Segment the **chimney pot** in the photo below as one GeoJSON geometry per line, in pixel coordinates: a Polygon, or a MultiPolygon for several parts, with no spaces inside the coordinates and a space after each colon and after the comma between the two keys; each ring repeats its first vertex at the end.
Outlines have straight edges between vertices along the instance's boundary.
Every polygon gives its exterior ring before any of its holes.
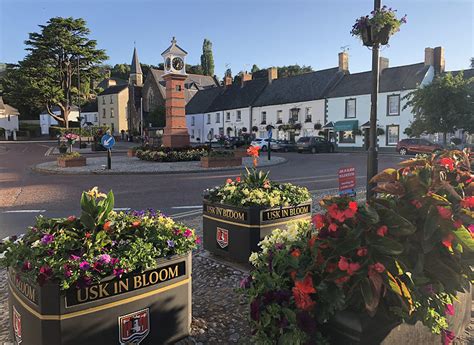
{"type": "Polygon", "coordinates": [[[231,76],[226,75],[224,78],[224,86],[227,87],[231,85],[232,85],[232,83],[233,81],[231,76]]]}
{"type": "Polygon", "coordinates": [[[348,64],[349,62],[349,58],[348,53],[344,51],[345,52],[340,52],[338,55],[338,59],[339,71],[342,72],[348,72],[349,68],[348,64]]]}

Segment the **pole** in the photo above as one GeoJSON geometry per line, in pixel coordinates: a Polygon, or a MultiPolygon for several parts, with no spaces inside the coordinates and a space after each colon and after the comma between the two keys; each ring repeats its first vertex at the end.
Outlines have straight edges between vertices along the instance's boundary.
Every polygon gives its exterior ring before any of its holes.
{"type": "Polygon", "coordinates": [[[82,147],[82,139],[81,141],[82,133],[82,119],[81,115],[80,96],[80,58],[78,55],[77,59],[78,65],[77,69],[78,75],[78,107],[79,117],[78,117],[80,124],[79,122],[80,127],[79,132],[79,149],[83,148],[82,147]]]}
{"type": "MultiPolygon", "coordinates": [[[[371,104],[370,120],[369,141],[369,146],[367,164],[367,174],[366,197],[368,201],[374,194],[371,189],[375,187],[375,185],[368,182],[377,174],[378,170],[377,133],[377,99],[379,88],[379,44],[376,42],[372,48],[372,81],[371,104]]],[[[374,0],[374,10],[377,11],[381,9],[381,0],[374,0]]]]}
{"type": "Polygon", "coordinates": [[[107,169],[110,170],[111,168],[111,150],[110,148],[106,151],[108,151],[107,156],[107,169]]]}
{"type": "Polygon", "coordinates": [[[143,139],[143,99],[141,96],[140,101],[140,120],[141,118],[140,132],[143,139]]]}

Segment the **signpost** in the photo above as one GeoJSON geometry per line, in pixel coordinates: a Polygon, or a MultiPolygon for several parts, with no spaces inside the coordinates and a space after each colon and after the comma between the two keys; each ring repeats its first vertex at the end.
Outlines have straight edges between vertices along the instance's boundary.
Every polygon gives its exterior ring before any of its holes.
{"type": "Polygon", "coordinates": [[[339,193],[341,196],[343,195],[347,195],[354,196],[355,198],[356,192],[355,193],[356,180],[355,167],[344,167],[339,169],[338,173],[339,189],[339,193]]]}
{"type": "Polygon", "coordinates": [[[272,132],[273,126],[270,125],[267,130],[268,130],[268,159],[270,162],[271,158],[271,148],[272,132]]]}
{"type": "Polygon", "coordinates": [[[115,141],[114,137],[110,134],[110,131],[107,131],[107,134],[103,135],[101,139],[101,145],[105,148],[107,149],[107,169],[110,170],[111,168],[111,150],[114,145],[115,145],[115,141]]]}

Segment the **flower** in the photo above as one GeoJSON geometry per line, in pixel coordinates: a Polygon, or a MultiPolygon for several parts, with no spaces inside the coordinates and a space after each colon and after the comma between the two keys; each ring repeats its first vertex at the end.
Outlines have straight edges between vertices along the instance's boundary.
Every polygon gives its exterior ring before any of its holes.
{"type": "Polygon", "coordinates": [[[385,267],[382,263],[378,262],[372,265],[369,265],[368,270],[369,268],[369,276],[373,275],[376,272],[380,273],[384,272],[386,268],[385,267]]]}
{"type": "Polygon", "coordinates": [[[412,200],[411,203],[413,205],[418,209],[422,207],[422,203],[418,200],[412,200]]]}
{"type": "Polygon", "coordinates": [[[90,232],[86,232],[85,234],[85,238],[88,239],[91,237],[91,233],[90,232]]]}
{"type": "Polygon", "coordinates": [[[84,271],[88,270],[90,268],[90,264],[86,261],[82,261],[79,265],[79,268],[84,271]]]}
{"type": "Polygon", "coordinates": [[[73,222],[77,219],[76,218],[74,215],[70,215],[72,216],[67,217],[67,221],[69,222],[73,222]]]}
{"type": "Polygon", "coordinates": [[[467,208],[472,209],[474,208],[474,196],[467,196],[469,197],[465,197],[460,203],[463,208],[467,208]]]}
{"type": "Polygon", "coordinates": [[[40,286],[41,286],[52,276],[53,272],[51,268],[47,265],[44,265],[40,267],[39,275],[37,277],[37,281],[40,286]]]}
{"type": "Polygon", "coordinates": [[[240,282],[240,288],[247,289],[250,287],[252,280],[253,279],[251,275],[246,276],[248,277],[243,278],[240,282]]]}
{"type": "Polygon", "coordinates": [[[360,264],[358,263],[350,263],[348,267],[347,272],[349,276],[353,275],[354,273],[360,269],[360,264]]]}
{"type": "Polygon", "coordinates": [[[247,150],[247,154],[252,157],[257,157],[259,156],[259,152],[260,148],[259,146],[250,146],[247,150]]]}
{"type": "Polygon", "coordinates": [[[324,227],[325,223],[324,220],[324,216],[320,214],[315,214],[317,215],[313,216],[312,221],[316,229],[319,230],[324,227]]]}
{"type": "Polygon", "coordinates": [[[388,227],[385,225],[383,225],[377,229],[377,235],[381,236],[382,237],[386,236],[386,235],[388,232],[388,227]]]}
{"type": "Polygon", "coordinates": [[[337,231],[338,227],[339,226],[335,223],[331,223],[328,228],[331,232],[333,232],[337,231]]]}
{"type": "Polygon", "coordinates": [[[235,181],[239,183],[240,181],[241,183],[241,177],[239,176],[237,177],[236,177],[235,181]]]}
{"type": "Polygon", "coordinates": [[[445,314],[448,315],[453,316],[455,313],[454,308],[452,304],[446,304],[445,307],[445,314]]]}
{"type": "Polygon", "coordinates": [[[124,272],[124,269],[120,268],[114,268],[113,273],[116,277],[121,277],[124,272]]]}
{"type": "Polygon", "coordinates": [[[231,184],[233,182],[232,179],[228,178],[226,181],[226,184],[231,184]]]}
{"type": "Polygon", "coordinates": [[[103,254],[99,256],[99,259],[101,263],[108,264],[111,262],[111,256],[108,254],[103,254]]]}
{"type": "Polygon", "coordinates": [[[346,282],[350,279],[350,276],[344,276],[339,278],[338,278],[333,281],[338,285],[341,285],[346,282]]]}
{"type": "Polygon", "coordinates": [[[296,258],[300,257],[301,253],[300,249],[297,248],[295,249],[291,252],[291,256],[292,256],[296,258]]]}
{"type": "Polygon", "coordinates": [[[107,195],[98,191],[98,187],[96,186],[87,192],[86,191],[86,195],[90,196],[90,197],[95,199],[99,198],[103,198],[107,197],[107,195]]]}
{"type": "Polygon", "coordinates": [[[112,222],[110,221],[106,221],[103,226],[103,230],[107,232],[110,232],[112,227],[112,222]]]}
{"type": "Polygon", "coordinates": [[[358,248],[357,252],[357,256],[362,257],[366,256],[368,253],[368,249],[365,247],[360,247],[362,248],[358,248]]]}
{"type": "Polygon", "coordinates": [[[169,248],[174,248],[175,244],[173,240],[167,240],[167,244],[169,248]]]}
{"type": "Polygon", "coordinates": [[[64,266],[63,264],[64,275],[67,279],[68,278],[72,276],[72,273],[71,266],[67,264],[65,264],[64,266]]]}
{"type": "Polygon", "coordinates": [[[187,238],[193,235],[193,233],[190,229],[186,229],[184,233],[183,232],[183,236],[187,238]]]}
{"type": "Polygon", "coordinates": [[[196,237],[195,243],[197,244],[201,244],[202,243],[202,239],[200,237],[196,237]]]}
{"type": "Polygon", "coordinates": [[[44,245],[46,245],[54,241],[54,235],[50,234],[45,234],[41,239],[41,243],[44,245]]]}
{"type": "Polygon", "coordinates": [[[436,206],[439,214],[443,219],[450,219],[452,217],[452,213],[450,209],[446,207],[440,206],[436,206]]]}
{"type": "Polygon", "coordinates": [[[454,160],[448,157],[444,157],[439,160],[440,165],[444,166],[446,168],[451,171],[454,170],[454,160]]]}
{"type": "Polygon", "coordinates": [[[470,232],[472,237],[474,237],[474,224],[470,224],[467,228],[470,232]]]}
{"type": "Polygon", "coordinates": [[[141,224],[141,222],[139,221],[133,221],[132,223],[132,227],[135,228],[139,227],[141,224]]]}
{"type": "Polygon", "coordinates": [[[301,290],[295,287],[292,289],[294,300],[295,298],[295,303],[297,307],[298,308],[302,310],[309,310],[313,308],[316,303],[310,298],[309,294],[305,293],[301,290]]]}
{"type": "Polygon", "coordinates": [[[452,343],[452,342],[456,337],[454,333],[454,332],[448,330],[444,330],[442,331],[443,339],[443,343],[444,345],[448,345],[452,343]]]}
{"type": "Polygon", "coordinates": [[[32,266],[30,261],[26,260],[25,260],[22,266],[22,270],[24,271],[28,271],[31,270],[32,266]]]}
{"type": "Polygon", "coordinates": [[[452,250],[452,240],[454,239],[454,235],[451,233],[450,233],[444,237],[442,241],[443,246],[444,246],[449,249],[452,250]]]}
{"type": "Polygon", "coordinates": [[[341,256],[339,261],[338,264],[338,268],[342,271],[347,271],[349,267],[349,262],[348,262],[346,257],[341,256]]]}
{"type": "Polygon", "coordinates": [[[308,241],[308,244],[311,249],[312,249],[317,239],[317,237],[313,235],[308,241]]]}

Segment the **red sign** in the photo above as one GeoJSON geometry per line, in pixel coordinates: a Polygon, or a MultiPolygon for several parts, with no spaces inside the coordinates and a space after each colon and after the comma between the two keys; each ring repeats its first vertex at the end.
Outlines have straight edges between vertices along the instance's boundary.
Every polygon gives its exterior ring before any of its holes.
{"type": "Polygon", "coordinates": [[[226,248],[227,247],[229,242],[228,235],[228,230],[221,228],[217,227],[216,236],[216,238],[217,242],[222,249],[226,248]]]}
{"type": "Polygon", "coordinates": [[[14,333],[16,344],[20,344],[22,341],[22,333],[21,316],[20,314],[15,307],[14,305],[13,308],[13,325],[14,333]]]}
{"type": "Polygon", "coordinates": [[[355,167],[346,167],[344,168],[340,168],[338,172],[339,184],[339,191],[343,191],[352,190],[356,187],[356,182],[355,167]]]}
{"type": "Polygon", "coordinates": [[[130,314],[124,315],[119,317],[119,341],[121,345],[130,344],[137,345],[148,335],[149,331],[149,308],[145,308],[147,309],[140,310],[130,314]]]}

